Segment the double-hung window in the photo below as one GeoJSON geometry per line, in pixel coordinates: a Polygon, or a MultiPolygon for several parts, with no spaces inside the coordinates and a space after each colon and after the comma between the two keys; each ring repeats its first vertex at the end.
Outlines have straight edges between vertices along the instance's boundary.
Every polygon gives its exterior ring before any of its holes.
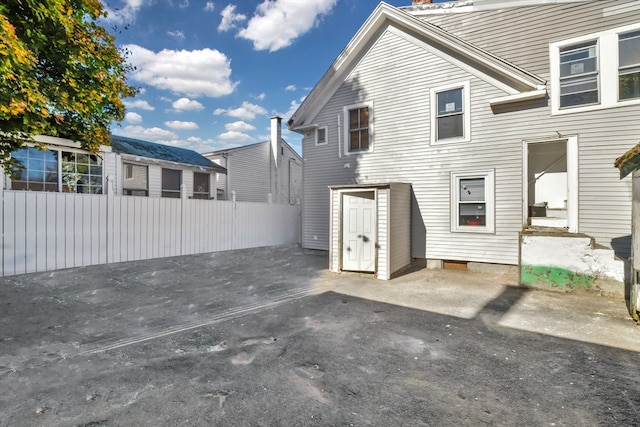
{"type": "Polygon", "coordinates": [[[551,99],[552,114],[567,114],[584,111],[588,111],[640,103],[640,22],[622,27],[614,28],[562,41],[550,43],[551,99]]]}
{"type": "Polygon", "coordinates": [[[599,102],[598,65],[598,44],[596,39],[583,43],[567,46],[560,48],[560,107],[570,107],[578,105],[591,104],[599,102]]]}
{"type": "Polygon", "coordinates": [[[435,143],[445,143],[470,141],[469,81],[434,88],[430,89],[431,115],[431,140],[435,143]]]}
{"type": "Polygon", "coordinates": [[[462,232],[493,232],[495,223],[494,194],[494,170],[488,170],[486,171],[478,171],[466,173],[452,173],[451,178],[451,230],[462,232]]]}
{"type": "Polygon", "coordinates": [[[618,47],[619,57],[619,74],[618,78],[619,98],[621,100],[640,98],[640,31],[636,31],[619,35],[618,47]]]}
{"type": "Polygon", "coordinates": [[[210,199],[210,174],[206,173],[202,173],[194,172],[194,176],[193,199],[210,199]]]}
{"type": "Polygon", "coordinates": [[[181,171],[172,169],[162,168],[162,189],[161,196],[168,198],[180,198],[181,194],[181,171]]]}
{"type": "Polygon", "coordinates": [[[370,104],[361,104],[352,106],[344,107],[346,154],[365,152],[371,151],[372,131],[372,108],[370,104]]]}

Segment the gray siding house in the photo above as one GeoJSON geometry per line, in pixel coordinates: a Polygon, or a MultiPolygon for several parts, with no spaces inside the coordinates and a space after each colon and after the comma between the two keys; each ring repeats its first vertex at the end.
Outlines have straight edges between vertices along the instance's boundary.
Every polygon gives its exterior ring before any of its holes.
{"type": "Polygon", "coordinates": [[[225,200],[232,200],[235,195],[235,200],[245,202],[270,202],[280,204],[297,204],[302,196],[302,158],[281,136],[281,117],[272,117],[271,122],[271,139],[267,141],[234,148],[205,153],[205,157],[227,169],[227,176],[222,176],[218,183],[218,198],[225,200]]]}
{"type": "MultiPolygon", "coordinates": [[[[577,1],[573,0],[533,1],[467,0],[434,4],[428,1],[414,0],[413,4],[397,8],[381,2],[288,121],[289,129],[303,134],[303,247],[330,251],[331,269],[378,272],[378,277],[387,278],[401,267],[380,274],[378,260],[362,268],[347,259],[377,257],[386,236],[378,236],[375,230],[391,230],[399,224],[381,225],[380,205],[373,203],[371,210],[354,198],[376,199],[378,188],[390,189],[382,199],[394,198],[392,183],[408,183],[411,187],[410,233],[406,242],[412,258],[425,258],[435,266],[445,260],[520,265],[523,230],[562,231],[564,235],[583,236],[610,250],[611,259],[629,257],[631,224],[630,180],[619,180],[611,161],[635,144],[640,133],[640,0],[577,1]]],[[[546,266],[545,262],[528,253],[535,265],[546,266]]],[[[592,274],[606,274],[591,265],[592,274]]],[[[621,267],[612,277],[620,280],[621,267]]]]}

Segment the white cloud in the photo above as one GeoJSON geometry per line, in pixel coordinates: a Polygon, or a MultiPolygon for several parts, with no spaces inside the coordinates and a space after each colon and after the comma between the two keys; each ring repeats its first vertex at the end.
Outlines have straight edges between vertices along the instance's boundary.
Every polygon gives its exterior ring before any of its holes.
{"type": "Polygon", "coordinates": [[[168,127],[172,129],[181,130],[194,130],[199,128],[199,127],[195,122],[179,121],[166,121],[164,124],[168,127]]]}
{"type": "Polygon", "coordinates": [[[172,103],[172,107],[177,111],[199,111],[205,108],[200,102],[194,100],[190,100],[189,98],[180,98],[172,103]]]}
{"type": "Polygon", "coordinates": [[[177,139],[178,135],[171,131],[163,129],[156,127],[149,128],[145,128],[141,126],[127,126],[122,129],[122,133],[117,133],[121,135],[139,139],[159,142],[165,140],[177,139]]]}
{"type": "Polygon", "coordinates": [[[157,53],[137,45],[126,45],[123,47],[130,52],[129,61],[136,69],[130,74],[132,79],[154,87],[193,97],[203,96],[218,97],[233,93],[238,83],[230,80],[231,71],[230,60],[221,52],[207,48],[200,50],[182,50],[178,51],[165,49],[157,53]]]}
{"type": "Polygon", "coordinates": [[[266,98],[266,94],[264,93],[265,92],[261,93],[255,97],[256,99],[260,100],[264,100],[266,98]]]}
{"type": "Polygon", "coordinates": [[[288,46],[299,36],[306,33],[317,24],[320,17],[329,13],[336,4],[337,0],[266,0],[258,6],[254,15],[249,21],[246,28],[239,31],[238,36],[251,41],[255,50],[268,50],[273,52],[288,46]]]}
{"type": "Polygon", "coordinates": [[[189,0],[184,0],[179,4],[179,8],[183,9],[189,7],[189,0]]]}
{"type": "Polygon", "coordinates": [[[127,122],[133,124],[137,124],[142,123],[143,120],[141,115],[137,113],[133,112],[127,112],[124,119],[127,122]]]}
{"type": "Polygon", "coordinates": [[[293,91],[297,90],[297,87],[296,86],[292,84],[293,85],[288,85],[285,89],[285,91],[293,91]]]}
{"type": "Polygon", "coordinates": [[[152,0],[124,0],[124,6],[116,9],[111,9],[104,1],[103,4],[104,8],[108,15],[105,19],[108,24],[115,25],[130,24],[135,22],[137,14],[142,7],[151,3],[152,0]]]}
{"type": "Polygon", "coordinates": [[[167,31],[167,35],[177,40],[181,41],[185,40],[185,36],[183,31],[177,30],[175,31],[167,31]]]}
{"type": "Polygon", "coordinates": [[[213,12],[215,8],[215,6],[213,2],[206,2],[205,7],[202,9],[206,12],[213,12]]]}
{"type": "MultiPolygon", "coordinates": [[[[276,112],[275,115],[276,115],[283,118],[283,122],[286,123],[300,106],[300,103],[296,100],[294,100],[290,102],[290,106],[287,112],[283,113],[279,112],[276,112]]],[[[303,98],[299,101],[301,101],[305,98],[303,98]]]]}
{"type": "Polygon", "coordinates": [[[226,142],[230,142],[239,143],[254,141],[252,137],[244,133],[236,131],[229,131],[219,135],[220,139],[226,142]]]}
{"type": "Polygon", "coordinates": [[[151,106],[147,101],[143,100],[136,100],[132,101],[124,100],[124,105],[128,108],[135,108],[143,110],[151,111],[155,110],[155,107],[151,106]]]}
{"type": "Polygon", "coordinates": [[[246,120],[251,120],[255,118],[258,114],[262,115],[267,114],[267,110],[260,106],[244,101],[241,107],[236,108],[232,109],[217,109],[214,111],[214,115],[219,115],[223,114],[232,117],[234,117],[246,120]]]}
{"type": "Polygon", "coordinates": [[[224,32],[236,27],[236,23],[246,20],[246,15],[242,14],[235,14],[236,5],[229,4],[224,8],[220,14],[222,17],[221,21],[218,27],[218,32],[224,32]]]}
{"type": "Polygon", "coordinates": [[[224,128],[228,131],[233,131],[246,132],[251,131],[257,129],[252,125],[242,121],[238,121],[231,123],[227,123],[224,128]]]}

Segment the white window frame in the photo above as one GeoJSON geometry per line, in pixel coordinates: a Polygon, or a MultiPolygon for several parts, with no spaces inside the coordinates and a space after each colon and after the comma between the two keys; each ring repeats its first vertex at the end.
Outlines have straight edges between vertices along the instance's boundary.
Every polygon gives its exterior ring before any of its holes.
{"type": "MultiPolygon", "coordinates": [[[[628,71],[630,68],[632,74],[637,73],[640,66],[640,58],[636,58],[637,62],[636,61],[633,65],[621,67],[618,62],[618,86],[618,92],[620,88],[619,80],[622,74],[629,74],[628,71]]],[[[634,30],[632,31],[622,32],[618,33],[618,40],[620,43],[620,36],[632,34],[638,34],[639,30],[634,30]]],[[[640,35],[635,35],[633,38],[640,40],[640,35]]],[[[628,100],[637,99],[637,98],[629,98],[622,100],[623,102],[628,100]]],[[[620,101],[621,95],[619,91],[618,93],[618,98],[620,101]]],[[[619,48],[619,42],[618,45],[619,48]]]]}
{"type": "Polygon", "coordinates": [[[328,127],[324,126],[325,127],[317,127],[315,130],[315,145],[327,145],[328,143],[328,127]],[[320,140],[320,133],[324,131],[324,140],[320,140]]]}
{"type": "Polygon", "coordinates": [[[462,81],[432,88],[430,90],[430,140],[432,145],[448,144],[462,142],[471,142],[471,119],[470,96],[470,81],[462,81]],[[463,136],[459,137],[437,140],[437,94],[441,92],[452,90],[453,89],[462,89],[463,115],[463,136]]]}
{"type": "Polygon", "coordinates": [[[551,115],[558,115],[597,110],[629,105],[640,104],[640,98],[619,100],[619,94],[618,77],[619,73],[618,34],[632,32],[640,29],[640,23],[634,24],[585,35],[549,44],[549,53],[551,81],[551,115]],[[587,42],[592,40],[597,40],[598,46],[599,103],[560,108],[560,49],[568,46],[587,42]]]}
{"type": "Polygon", "coordinates": [[[452,172],[450,180],[451,182],[451,199],[450,203],[451,221],[451,232],[458,232],[481,233],[495,233],[495,169],[488,170],[483,170],[464,172],[452,172]],[[482,177],[485,181],[485,192],[484,196],[485,210],[485,226],[471,226],[459,224],[459,216],[460,196],[459,192],[460,186],[460,180],[467,179],[477,179],[482,177]]]}
{"type": "Polygon", "coordinates": [[[345,106],[343,108],[343,116],[344,130],[343,128],[344,144],[343,151],[345,155],[357,155],[365,153],[373,152],[374,134],[373,123],[374,111],[372,102],[366,102],[345,106]],[[367,107],[369,111],[368,132],[368,150],[349,151],[350,141],[350,131],[349,126],[350,122],[349,117],[349,112],[354,109],[357,109],[367,107]]]}

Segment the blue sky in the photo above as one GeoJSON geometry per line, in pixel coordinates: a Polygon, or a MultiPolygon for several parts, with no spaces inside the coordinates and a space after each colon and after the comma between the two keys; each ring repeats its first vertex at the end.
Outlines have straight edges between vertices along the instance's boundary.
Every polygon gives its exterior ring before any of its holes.
{"type": "MultiPolygon", "coordinates": [[[[277,115],[287,120],[378,4],[376,0],[244,0],[234,3],[200,0],[102,0],[109,14],[103,25],[116,35],[116,44],[128,51],[128,62],[137,68],[129,76],[129,83],[141,88],[141,93],[135,98],[126,100],[127,114],[121,125],[113,125],[112,130],[114,134],[193,149],[201,153],[269,140],[270,118],[277,115]]],[[[300,136],[283,128],[283,138],[300,152],[300,136]]],[[[412,0],[386,0],[394,6],[409,6],[412,0]]]]}

